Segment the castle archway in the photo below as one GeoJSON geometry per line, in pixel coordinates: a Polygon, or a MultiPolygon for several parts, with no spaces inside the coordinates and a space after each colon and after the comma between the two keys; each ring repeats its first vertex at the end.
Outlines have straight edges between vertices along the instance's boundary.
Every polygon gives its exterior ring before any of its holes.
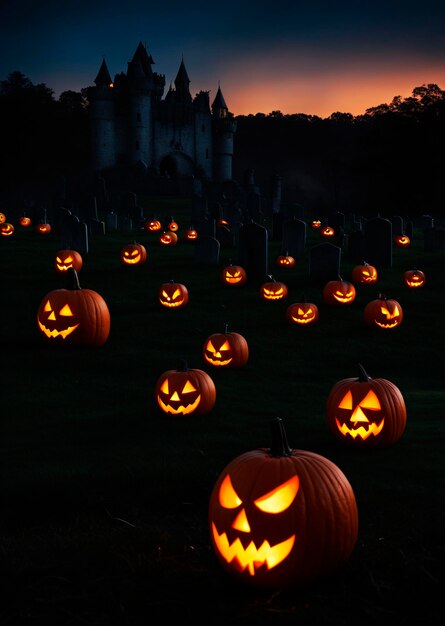
{"type": "Polygon", "coordinates": [[[189,156],[181,152],[176,152],[173,154],[167,154],[161,159],[159,167],[160,174],[172,178],[179,176],[192,176],[194,172],[194,162],[189,156]]]}
{"type": "Polygon", "coordinates": [[[160,167],[159,168],[161,176],[166,176],[172,178],[176,177],[177,173],[178,173],[177,168],[177,164],[175,159],[172,155],[168,155],[163,157],[160,163],[160,167]]]}

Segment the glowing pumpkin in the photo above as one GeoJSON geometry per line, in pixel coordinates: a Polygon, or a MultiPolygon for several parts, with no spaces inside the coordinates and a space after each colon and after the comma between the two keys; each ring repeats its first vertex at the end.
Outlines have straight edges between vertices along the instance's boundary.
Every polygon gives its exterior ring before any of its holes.
{"type": "Polygon", "coordinates": [[[153,232],[161,230],[162,226],[160,221],[158,219],[152,218],[145,223],[145,230],[153,232]]]}
{"type": "Polygon", "coordinates": [[[410,239],[407,235],[401,234],[399,235],[398,235],[394,238],[394,242],[397,247],[400,247],[405,248],[409,246],[411,242],[410,243],[410,239]]]}
{"type": "Polygon", "coordinates": [[[384,294],[379,294],[379,298],[371,301],[364,307],[364,324],[370,326],[376,326],[383,329],[393,329],[397,327],[402,323],[403,317],[403,311],[401,305],[396,300],[386,298],[384,294]]]}
{"type": "Polygon", "coordinates": [[[367,374],[362,365],[359,365],[360,374],[358,378],[348,378],[341,380],[334,384],[329,393],[326,404],[326,413],[328,426],[338,441],[344,444],[356,447],[385,447],[391,445],[400,439],[405,430],[406,422],[406,406],[400,390],[391,382],[382,378],[371,379],[367,374]]]}
{"type": "Polygon", "coordinates": [[[216,223],[217,227],[220,227],[225,226],[230,227],[229,223],[226,219],[222,218],[219,218],[216,223]]]}
{"type": "Polygon", "coordinates": [[[74,290],[60,289],[49,292],[42,300],[37,313],[37,320],[38,328],[44,340],[52,345],[65,346],[84,345],[97,347],[103,345],[109,336],[110,328],[110,316],[108,308],[102,297],[95,291],[88,289],[81,289],[76,270],[70,270],[74,278],[74,290]]]}
{"type": "Polygon", "coordinates": [[[36,232],[45,235],[49,234],[51,231],[51,225],[48,223],[40,223],[36,225],[36,232]]]}
{"type": "Polygon", "coordinates": [[[171,217],[167,225],[167,229],[170,231],[174,232],[178,231],[179,227],[178,223],[171,217]]]}
{"type": "Polygon", "coordinates": [[[75,250],[68,249],[64,249],[58,251],[56,255],[55,264],[55,268],[58,273],[64,274],[70,270],[70,268],[74,268],[78,272],[80,271],[83,265],[83,260],[81,254],[75,250]]]}
{"type": "Polygon", "coordinates": [[[282,282],[275,280],[272,276],[268,276],[270,280],[262,284],[260,288],[260,297],[265,300],[272,301],[286,299],[288,296],[288,288],[286,284],[282,282]]]}
{"type": "Polygon", "coordinates": [[[315,230],[320,228],[321,226],[321,221],[318,219],[311,221],[311,227],[315,230]]]}
{"type": "Polygon", "coordinates": [[[167,308],[178,308],[183,307],[188,303],[189,299],[188,291],[186,285],[172,281],[160,285],[158,292],[158,299],[161,305],[167,308]]]}
{"type": "Polygon", "coordinates": [[[178,237],[176,233],[172,231],[165,231],[160,235],[159,240],[160,244],[164,246],[170,246],[175,245],[178,241],[178,237]]]}
{"type": "Polygon", "coordinates": [[[403,280],[406,285],[410,288],[417,288],[421,287],[425,284],[426,278],[425,273],[420,270],[415,269],[404,272],[403,276],[403,280]]]}
{"type": "Polygon", "coordinates": [[[363,263],[354,267],[352,271],[352,279],[353,283],[367,285],[376,283],[378,278],[378,273],[376,268],[364,261],[363,263]]]}
{"type": "Polygon", "coordinates": [[[214,552],[222,568],[236,579],[250,586],[266,589],[279,589],[303,586],[335,571],[347,561],[355,546],[358,534],[358,514],[354,492],[345,475],[333,462],[317,453],[289,448],[281,418],[272,422],[273,444],[271,448],[259,448],[240,455],[230,462],[219,475],[210,496],[208,517],[211,541],[214,552]]]}
{"type": "Polygon", "coordinates": [[[166,413],[175,416],[183,416],[193,414],[208,414],[212,409],[216,400],[216,389],[213,381],[207,373],[200,369],[189,369],[185,363],[179,370],[169,370],[160,375],[156,383],[155,392],[156,401],[161,410],[166,413]]]}
{"type": "Polygon", "coordinates": [[[14,232],[14,227],[11,223],[7,222],[5,222],[0,225],[0,232],[2,236],[7,237],[11,236],[14,232]]]}
{"type": "Polygon", "coordinates": [[[2,224],[6,222],[6,215],[4,213],[0,212],[0,224],[2,224]]]}
{"type": "Polygon", "coordinates": [[[247,275],[245,270],[242,266],[230,264],[228,266],[224,267],[220,275],[220,278],[223,283],[232,286],[241,286],[245,284],[247,280],[247,275]]]}
{"type": "Polygon", "coordinates": [[[350,305],[355,299],[356,295],[356,291],[354,286],[351,282],[344,280],[339,276],[338,279],[326,282],[322,293],[324,301],[328,304],[337,306],[350,305]]]}
{"type": "Polygon", "coordinates": [[[321,236],[327,238],[331,238],[335,236],[335,231],[332,227],[328,226],[326,226],[322,228],[320,232],[321,236]]]}
{"type": "Polygon", "coordinates": [[[307,302],[305,296],[302,302],[296,302],[291,304],[286,311],[286,318],[289,323],[304,326],[314,325],[319,319],[319,308],[313,303],[307,302]]]}
{"type": "Polygon", "coordinates": [[[198,233],[196,229],[195,229],[191,226],[190,228],[185,230],[183,238],[186,241],[195,242],[198,238],[198,233]]]}
{"type": "Polygon", "coordinates": [[[241,334],[234,332],[229,332],[227,323],[223,333],[214,333],[207,338],[204,343],[202,353],[205,360],[208,364],[217,367],[236,368],[244,366],[248,362],[249,353],[247,341],[241,334]]]}
{"type": "Polygon", "coordinates": [[[290,268],[295,267],[295,261],[294,257],[293,257],[286,252],[286,254],[280,255],[278,256],[276,261],[276,265],[280,267],[285,267],[290,268]]]}
{"type": "Polygon", "coordinates": [[[31,220],[29,217],[25,216],[21,216],[19,219],[19,224],[23,227],[27,227],[31,225],[31,220]]]}
{"type": "Polygon", "coordinates": [[[136,242],[126,245],[121,249],[120,256],[120,260],[123,265],[141,265],[145,263],[147,259],[147,253],[146,249],[143,245],[136,242]]]}

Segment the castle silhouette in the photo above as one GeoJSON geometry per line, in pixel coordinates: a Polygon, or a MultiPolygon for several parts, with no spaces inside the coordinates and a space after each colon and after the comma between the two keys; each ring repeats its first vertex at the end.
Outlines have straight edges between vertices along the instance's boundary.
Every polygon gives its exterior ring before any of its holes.
{"type": "Polygon", "coordinates": [[[104,58],[89,94],[90,106],[92,169],[99,173],[112,168],[138,164],[157,174],[172,177],[195,177],[210,181],[221,182],[232,180],[233,139],[236,131],[236,123],[226,104],[220,86],[211,105],[208,91],[201,91],[192,99],[189,87],[190,81],[182,59],[174,83],[163,97],[166,76],[153,72],[152,67],[154,60],[140,41],[125,73],[116,74],[113,81],[104,58]]]}

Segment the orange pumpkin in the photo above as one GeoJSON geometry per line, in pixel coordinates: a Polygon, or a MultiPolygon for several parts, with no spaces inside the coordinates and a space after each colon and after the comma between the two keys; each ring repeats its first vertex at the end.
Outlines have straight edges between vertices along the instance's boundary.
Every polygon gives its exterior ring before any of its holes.
{"type": "Polygon", "coordinates": [[[276,265],[280,267],[285,267],[290,268],[295,267],[296,262],[295,261],[294,257],[293,257],[286,252],[287,253],[278,256],[276,261],[276,265]]]}
{"type": "Polygon", "coordinates": [[[384,294],[379,294],[379,298],[371,301],[365,306],[364,313],[364,323],[368,326],[376,326],[383,329],[393,329],[399,326],[403,320],[403,311],[399,302],[393,299],[388,299],[384,294]]]}
{"type": "Polygon", "coordinates": [[[194,226],[190,226],[190,228],[185,230],[183,238],[185,241],[192,242],[196,241],[198,238],[198,234],[197,230],[192,227],[194,226]]]}
{"type": "Polygon", "coordinates": [[[156,218],[152,218],[145,223],[145,230],[149,231],[154,232],[161,230],[162,226],[160,221],[156,218]]]}
{"type": "Polygon", "coordinates": [[[351,486],[345,475],[333,462],[316,453],[290,448],[281,418],[272,421],[272,448],[258,448],[240,455],[230,462],[219,475],[211,493],[208,513],[210,537],[214,553],[223,569],[237,580],[250,586],[265,589],[281,589],[305,586],[320,577],[334,572],[347,561],[355,546],[358,534],[358,514],[355,496],[351,486]]]}
{"type": "Polygon", "coordinates": [[[56,254],[55,268],[58,273],[64,274],[70,270],[70,268],[74,268],[78,272],[80,271],[83,265],[83,260],[81,254],[75,250],[68,249],[59,250],[56,254]]]}
{"type": "Polygon", "coordinates": [[[242,266],[238,265],[229,264],[228,266],[224,267],[220,274],[220,278],[223,283],[232,286],[241,286],[245,284],[247,280],[247,276],[246,271],[242,266]]]}
{"type": "Polygon", "coordinates": [[[269,280],[262,284],[260,288],[260,297],[265,300],[271,301],[282,300],[288,298],[288,288],[286,284],[282,282],[276,280],[271,276],[269,276],[269,280]]]}
{"type": "Polygon", "coordinates": [[[6,215],[4,213],[0,212],[0,224],[2,224],[6,222],[6,215]]]}
{"type": "Polygon", "coordinates": [[[311,227],[315,230],[320,228],[321,226],[321,220],[317,219],[316,219],[311,222],[311,227]]]}
{"type": "Polygon", "coordinates": [[[395,236],[394,241],[394,242],[397,247],[400,247],[404,248],[409,247],[410,243],[410,239],[407,235],[402,234],[395,236]]]}
{"type": "Polygon", "coordinates": [[[0,232],[3,237],[7,237],[11,236],[14,232],[14,225],[8,222],[4,222],[0,224],[0,232]]]}
{"type": "Polygon", "coordinates": [[[420,270],[414,269],[412,270],[407,270],[403,275],[403,280],[406,286],[410,288],[418,288],[424,286],[426,279],[425,273],[420,270]]]}
{"type": "Polygon", "coordinates": [[[40,233],[38,234],[48,235],[51,231],[51,225],[48,223],[40,223],[36,225],[36,232],[40,233]]]}
{"type": "Polygon", "coordinates": [[[213,380],[207,373],[200,369],[189,369],[185,362],[179,369],[166,371],[158,378],[155,388],[155,396],[157,404],[162,411],[173,416],[184,416],[192,414],[206,414],[210,412],[214,406],[216,399],[216,389],[213,380]]]}
{"type": "Polygon", "coordinates": [[[327,238],[331,238],[335,236],[335,231],[332,227],[328,226],[326,226],[322,228],[320,232],[321,236],[327,238]]]}
{"type": "Polygon", "coordinates": [[[204,343],[202,351],[203,357],[206,362],[211,365],[217,367],[236,368],[244,366],[248,362],[249,352],[248,345],[246,340],[241,334],[234,332],[228,332],[228,326],[226,323],[224,332],[220,333],[214,333],[207,337],[204,343]]]}
{"type": "Polygon", "coordinates": [[[138,243],[135,240],[133,243],[125,245],[121,250],[120,255],[120,260],[123,265],[141,265],[145,263],[147,259],[147,253],[146,249],[143,245],[138,243]]]}
{"type": "Polygon", "coordinates": [[[189,300],[188,290],[184,284],[175,282],[172,279],[170,282],[162,283],[159,288],[158,293],[158,299],[161,305],[167,308],[180,308],[185,306],[189,300]]]}
{"type": "Polygon", "coordinates": [[[319,310],[316,304],[308,302],[304,296],[303,301],[293,303],[286,309],[286,318],[289,323],[301,326],[307,326],[315,324],[319,318],[319,310]]]}
{"type": "Polygon", "coordinates": [[[178,237],[176,233],[172,231],[165,231],[160,235],[159,240],[160,244],[164,246],[170,246],[175,245],[178,241],[178,237]]]}
{"type": "Polygon", "coordinates": [[[355,299],[356,295],[356,291],[354,286],[351,282],[344,280],[339,276],[338,279],[326,282],[322,293],[324,301],[328,304],[337,306],[350,305],[355,299]]]}
{"type": "Polygon", "coordinates": [[[31,220],[29,217],[25,216],[21,216],[19,219],[19,224],[23,227],[27,227],[31,225],[31,220]]]}
{"type": "Polygon", "coordinates": [[[360,284],[364,285],[375,284],[378,278],[378,274],[377,269],[373,266],[364,261],[363,263],[358,265],[353,268],[352,273],[352,281],[356,284],[360,284]]]}

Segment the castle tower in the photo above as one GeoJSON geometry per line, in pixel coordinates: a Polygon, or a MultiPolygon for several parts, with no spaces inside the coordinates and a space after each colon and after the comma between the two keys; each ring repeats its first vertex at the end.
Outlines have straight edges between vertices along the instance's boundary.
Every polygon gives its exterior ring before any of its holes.
{"type": "Polygon", "coordinates": [[[213,130],[214,134],[213,145],[213,174],[214,180],[220,182],[232,180],[233,142],[234,134],[236,130],[236,122],[229,111],[219,85],[218,90],[211,107],[212,111],[213,130]]]}
{"type": "Polygon", "coordinates": [[[183,59],[182,59],[177,75],[175,79],[175,92],[177,101],[183,103],[191,103],[192,99],[189,88],[190,82],[184,63],[183,59]]]}
{"type": "Polygon", "coordinates": [[[90,89],[90,111],[92,142],[91,140],[92,151],[91,158],[93,171],[98,171],[115,165],[115,119],[113,83],[105,61],[104,58],[94,82],[96,87],[90,89]]]}

